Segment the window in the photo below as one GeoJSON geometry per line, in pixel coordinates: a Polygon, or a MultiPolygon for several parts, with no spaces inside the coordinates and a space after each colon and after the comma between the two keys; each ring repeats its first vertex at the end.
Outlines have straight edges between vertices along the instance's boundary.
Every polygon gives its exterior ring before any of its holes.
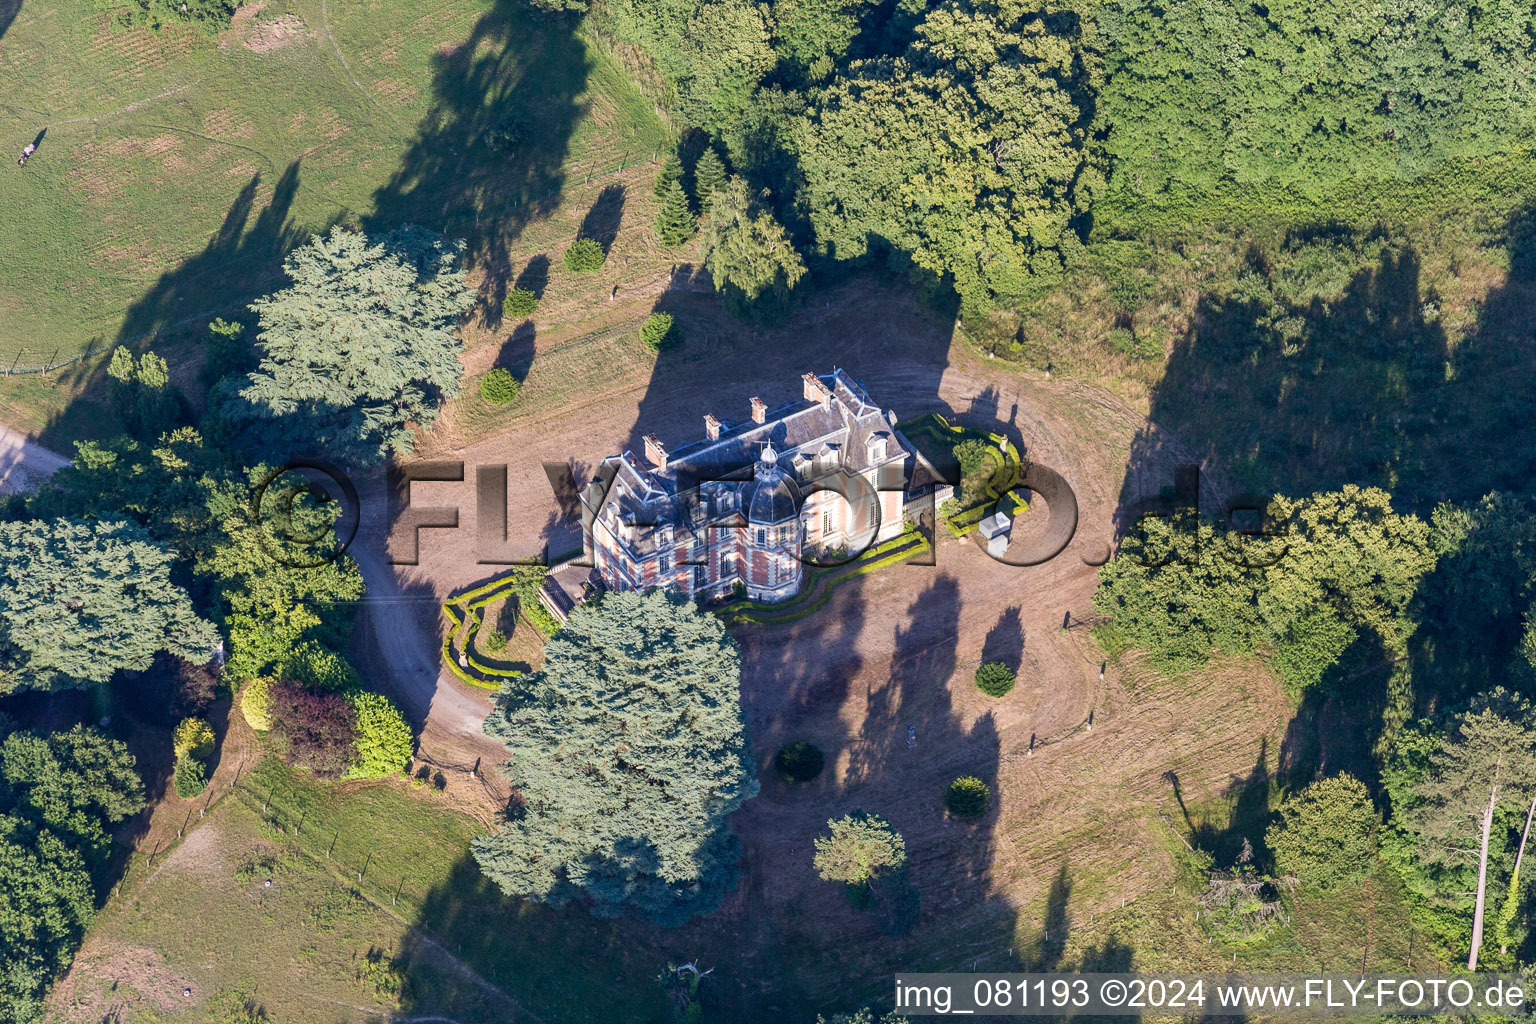
{"type": "Polygon", "coordinates": [[[667,573],[672,569],[671,560],[671,552],[665,550],[659,553],[659,571],[662,575],[667,573]]]}
{"type": "Polygon", "coordinates": [[[707,582],[706,567],[702,565],[694,566],[693,577],[693,586],[696,591],[704,588],[707,582]]]}
{"type": "Polygon", "coordinates": [[[877,526],[879,519],[879,495],[870,498],[867,513],[867,528],[873,530],[877,526]]]}
{"type": "Polygon", "coordinates": [[[756,530],[756,544],[760,547],[766,545],[766,531],[763,527],[756,530]]]}
{"type": "Polygon", "coordinates": [[[832,515],[830,506],[824,508],[822,519],[822,533],[824,537],[832,535],[832,515]]]}

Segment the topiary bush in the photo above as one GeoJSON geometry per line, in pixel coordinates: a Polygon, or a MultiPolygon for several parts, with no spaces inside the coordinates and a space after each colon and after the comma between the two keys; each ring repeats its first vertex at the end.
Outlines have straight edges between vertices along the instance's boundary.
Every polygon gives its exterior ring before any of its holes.
{"type": "Polygon", "coordinates": [[[480,380],[480,391],[482,398],[494,405],[506,405],[515,400],[520,390],[519,383],[508,368],[498,367],[490,370],[480,380]]]}
{"type": "Polygon", "coordinates": [[[951,814],[966,817],[974,817],[985,813],[989,803],[990,795],[989,787],[978,778],[971,776],[954,779],[945,795],[945,805],[951,814]]]}
{"type": "Polygon", "coordinates": [[[259,732],[269,731],[273,724],[273,710],[271,692],[271,679],[259,678],[251,681],[241,691],[239,701],[241,713],[251,728],[259,732]]]}
{"type": "Polygon", "coordinates": [[[774,764],[780,775],[792,782],[804,782],[814,778],[822,772],[824,765],[824,755],[816,746],[804,741],[798,741],[781,748],[775,757],[774,764]]]}
{"type": "Polygon", "coordinates": [[[981,692],[994,697],[1002,697],[1012,690],[1016,681],[1013,671],[1000,662],[989,662],[981,665],[976,671],[974,678],[975,684],[981,692]]]}
{"type": "Polygon", "coordinates": [[[351,764],[344,773],[345,778],[374,778],[404,772],[413,752],[413,734],[398,709],[389,699],[380,694],[368,692],[355,692],[348,697],[355,715],[354,756],[351,764]]]}
{"type": "Polygon", "coordinates": [[[567,268],[574,272],[583,273],[595,272],[601,268],[605,261],[605,254],[599,242],[589,238],[578,238],[565,252],[564,261],[567,268]]]}
{"type": "Polygon", "coordinates": [[[677,333],[674,329],[674,319],[669,313],[655,312],[648,316],[641,329],[640,336],[645,345],[653,351],[658,352],[671,347],[679,340],[677,333]]]}
{"type": "Polygon", "coordinates": [[[521,319],[531,316],[537,308],[538,299],[535,293],[531,290],[519,288],[512,288],[503,299],[503,315],[521,319]]]}
{"type": "Polygon", "coordinates": [[[181,721],[174,730],[173,739],[173,749],[177,758],[183,759],[190,758],[199,761],[209,756],[213,751],[216,741],[215,734],[207,722],[197,718],[186,718],[181,721]]]}
{"type": "Polygon", "coordinates": [[[498,654],[505,651],[508,646],[508,639],[504,632],[498,629],[491,629],[483,635],[483,645],[488,652],[498,654]]]}
{"type": "Polygon", "coordinates": [[[173,785],[178,796],[185,799],[200,795],[207,787],[204,764],[199,760],[190,756],[181,756],[176,762],[173,774],[173,785]]]}

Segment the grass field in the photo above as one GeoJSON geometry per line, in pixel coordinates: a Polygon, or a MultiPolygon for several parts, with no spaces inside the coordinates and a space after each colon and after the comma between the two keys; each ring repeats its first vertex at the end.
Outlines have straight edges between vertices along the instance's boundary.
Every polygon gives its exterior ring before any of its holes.
{"type": "Polygon", "coordinates": [[[232,310],[272,285],[283,251],[334,222],[386,226],[412,221],[465,237],[480,260],[493,263],[529,220],[552,209],[564,184],[652,158],[669,140],[668,130],[654,109],[613,64],[565,26],[537,20],[516,0],[437,0],[421,4],[279,0],[246,3],[230,30],[215,37],[190,28],[126,29],[83,0],[44,4],[27,1],[0,39],[0,149],[9,154],[44,133],[38,153],[25,168],[0,162],[0,367],[54,365],[90,347],[141,339],[232,310]]]}

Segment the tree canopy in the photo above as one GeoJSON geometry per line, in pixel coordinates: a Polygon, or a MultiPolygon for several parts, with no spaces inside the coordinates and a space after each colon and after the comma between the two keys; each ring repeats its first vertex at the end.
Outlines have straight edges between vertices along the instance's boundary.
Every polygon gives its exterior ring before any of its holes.
{"type": "Polygon", "coordinates": [[[458,393],[461,370],[457,324],[476,299],[459,266],[463,247],[420,228],[405,227],[373,240],[363,233],[337,228],[292,252],[283,265],[292,285],[251,305],[259,320],[260,365],[249,376],[226,413],[249,428],[251,441],[258,451],[307,452],[363,463],[412,450],[411,424],[430,423],[444,400],[458,393]]]}
{"type": "Polygon", "coordinates": [[[486,734],[507,743],[509,758],[501,769],[525,802],[495,834],[478,837],[471,848],[483,871],[507,893],[557,905],[579,898],[601,917],[633,911],[670,926],[713,908],[734,879],[740,844],[727,828],[727,817],[757,791],[739,705],[740,654],[719,621],[686,601],[664,593],[621,592],[573,610],[564,629],[547,644],[543,669],[505,684],[485,725],[486,734]]]}
{"type": "Polygon", "coordinates": [[[0,606],[6,609],[0,624],[0,694],[17,690],[69,688],[107,681],[119,668],[148,669],[156,653],[164,650],[200,664],[211,658],[219,641],[215,627],[197,615],[185,590],[171,579],[172,553],[149,540],[138,526],[122,521],[61,520],[0,523],[0,606]]]}

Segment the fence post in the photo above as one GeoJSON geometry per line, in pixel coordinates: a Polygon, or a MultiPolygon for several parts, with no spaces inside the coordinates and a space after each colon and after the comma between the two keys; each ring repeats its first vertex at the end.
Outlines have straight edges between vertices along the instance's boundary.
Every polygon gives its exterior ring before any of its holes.
{"type": "Polygon", "coordinates": [[[24,353],[24,349],[18,349],[18,353],[13,362],[12,367],[7,372],[7,376],[11,375],[15,371],[16,367],[19,363],[20,355],[24,353]]]}
{"type": "Polygon", "coordinates": [[[366,858],[363,868],[358,871],[358,881],[361,882],[365,875],[367,869],[371,862],[372,853],[370,851],[366,858]]]}
{"type": "Polygon", "coordinates": [[[50,372],[53,367],[53,363],[57,356],[60,348],[57,345],[55,351],[45,365],[44,373],[50,372]]]}

